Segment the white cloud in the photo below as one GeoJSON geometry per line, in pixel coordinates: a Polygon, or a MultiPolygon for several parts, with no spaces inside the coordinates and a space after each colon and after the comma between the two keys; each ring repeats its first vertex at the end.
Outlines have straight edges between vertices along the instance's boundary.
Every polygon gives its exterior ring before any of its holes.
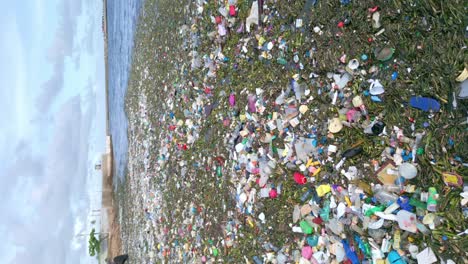
{"type": "Polygon", "coordinates": [[[9,123],[12,130],[16,134],[28,131],[27,126],[29,122],[28,110],[30,109],[30,99],[27,86],[28,80],[26,73],[25,51],[24,44],[20,36],[18,25],[15,17],[9,17],[5,25],[5,29],[0,32],[1,39],[9,39],[7,41],[0,43],[2,62],[9,62],[0,66],[0,96],[6,99],[4,104],[1,106],[6,106],[9,111],[2,116],[3,123],[9,123]]]}
{"type": "MultiPolygon", "coordinates": [[[[62,16],[62,20],[57,31],[51,30],[54,38],[52,45],[58,49],[48,55],[55,73],[43,83],[32,83],[42,91],[33,91],[30,82],[43,73],[44,65],[30,67],[38,61],[39,54],[43,55],[48,51],[38,45],[31,49],[25,38],[37,33],[34,28],[20,36],[17,25],[1,24],[0,39],[9,40],[0,42],[0,56],[4,59],[0,66],[0,102],[2,109],[0,116],[4,123],[0,132],[0,144],[2,148],[0,168],[0,209],[7,217],[0,219],[0,230],[3,240],[0,250],[0,263],[79,263],[79,259],[87,254],[86,241],[75,240],[74,235],[77,230],[86,229],[88,203],[86,185],[89,163],[88,155],[89,151],[90,133],[99,133],[97,129],[91,129],[90,125],[97,112],[95,102],[97,96],[103,102],[104,96],[94,94],[97,78],[101,78],[94,70],[94,63],[98,64],[96,57],[81,61],[86,63],[88,69],[64,73],[64,68],[70,68],[67,62],[73,58],[80,57],[86,49],[80,50],[76,48],[76,27],[78,18],[82,12],[79,0],[64,0],[58,10],[62,16]],[[73,80],[84,76],[83,80],[89,80],[89,85],[74,84],[73,88],[79,96],[67,98],[64,80],[73,80]],[[38,109],[49,113],[44,116],[38,109]]],[[[50,15],[48,9],[44,9],[45,0],[35,0],[29,4],[37,7],[30,19],[34,21],[40,20],[50,15]]],[[[98,142],[104,141],[104,129],[102,129],[102,140],[98,137],[98,142]]],[[[36,24],[39,28],[46,25],[36,24]]],[[[105,87],[99,87],[100,91],[105,87]]]]}
{"type": "Polygon", "coordinates": [[[56,31],[52,40],[52,43],[47,53],[47,57],[49,61],[53,66],[53,73],[49,80],[42,85],[42,91],[37,100],[37,106],[41,113],[47,113],[55,99],[62,89],[64,84],[65,62],[66,58],[72,58],[79,55],[73,53],[80,51],[74,50],[74,40],[76,35],[78,17],[81,15],[82,9],[82,5],[81,1],[71,0],[63,0],[59,6],[59,12],[60,20],[56,31]]]}

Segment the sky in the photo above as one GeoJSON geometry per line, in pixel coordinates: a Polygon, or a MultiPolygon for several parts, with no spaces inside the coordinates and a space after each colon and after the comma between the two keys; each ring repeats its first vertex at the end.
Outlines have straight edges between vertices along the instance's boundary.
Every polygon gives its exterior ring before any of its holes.
{"type": "Polygon", "coordinates": [[[2,4],[3,14],[0,18],[0,95],[0,117],[2,121],[0,132],[0,195],[1,202],[0,234],[4,235],[0,248],[0,264],[43,263],[97,263],[96,259],[88,256],[87,239],[78,235],[90,232],[92,216],[91,212],[98,204],[100,173],[94,170],[94,164],[99,161],[100,155],[105,148],[105,79],[102,30],[101,32],[102,1],[88,0],[25,0],[21,1],[6,1],[2,4]]]}

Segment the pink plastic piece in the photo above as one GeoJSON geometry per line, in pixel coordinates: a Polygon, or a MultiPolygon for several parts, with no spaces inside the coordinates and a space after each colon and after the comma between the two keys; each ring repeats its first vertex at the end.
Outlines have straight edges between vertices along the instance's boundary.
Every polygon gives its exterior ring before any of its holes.
{"type": "Polygon", "coordinates": [[[234,5],[230,5],[229,8],[229,12],[230,16],[236,16],[236,7],[234,5]]]}
{"type": "Polygon", "coordinates": [[[346,113],[347,119],[348,122],[352,122],[357,121],[356,118],[357,111],[355,109],[351,109],[346,113]]]}
{"type": "Polygon", "coordinates": [[[301,253],[303,258],[308,259],[308,260],[312,258],[312,253],[313,255],[312,248],[310,246],[306,246],[302,248],[302,252],[301,253]]]}
{"type": "Polygon", "coordinates": [[[229,99],[229,103],[231,107],[235,106],[236,103],[235,94],[231,93],[233,94],[230,94],[229,99]]]}
{"type": "Polygon", "coordinates": [[[271,189],[269,193],[269,197],[271,198],[275,198],[279,195],[278,194],[276,189],[271,189]]]}

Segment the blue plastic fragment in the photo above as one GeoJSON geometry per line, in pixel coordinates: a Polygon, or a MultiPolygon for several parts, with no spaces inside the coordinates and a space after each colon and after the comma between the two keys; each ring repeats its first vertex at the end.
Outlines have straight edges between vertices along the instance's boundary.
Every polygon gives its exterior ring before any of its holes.
{"type": "Polygon", "coordinates": [[[411,212],[414,208],[414,207],[409,204],[409,198],[405,196],[401,196],[397,201],[397,202],[401,209],[411,212]]]}
{"type": "Polygon", "coordinates": [[[404,261],[398,253],[397,251],[393,250],[388,254],[388,258],[387,259],[390,264],[407,264],[406,261],[404,261]]]}
{"type": "Polygon", "coordinates": [[[408,150],[406,150],[402,151],[402,154],[401,154],[403,161],[408,161],[413,158],[412,152],[408,150]]]}
{"type": "Polygon", "coordinates": [[[398,77],[398,72],[393,72],[391,76],[392,81],[395,81],[398,77]]]}
{"type": "Polygon", "coordinates": [[[373,95],[372,97],[371,95],[371,100],[374,102],[382,102],[382,100],[377,96],[373,95]]]}
{"type": "Polygon", "coordinates": [[[317,139],[313,139],[312,141],[312,145],[315,147],[317,147],[318,143],[317,139]]]}
{"type": "Polygon", "coordinates": [[[347,258],[353,263],[351,264],[358,264],[360,263],[357,255],[355,251],[353,251],[349,245],[347,240],[343,239],[342,242],[347,258]]]}
{"type": "Polygon", "coordinates": [[[438,112],[440,109],[440,104],[437,100],[430,98],[426,97],[422,97],[415,96],[411,97],[409,102],[410,106],[427,112],[433,110],[431,111],[438,112]]]}

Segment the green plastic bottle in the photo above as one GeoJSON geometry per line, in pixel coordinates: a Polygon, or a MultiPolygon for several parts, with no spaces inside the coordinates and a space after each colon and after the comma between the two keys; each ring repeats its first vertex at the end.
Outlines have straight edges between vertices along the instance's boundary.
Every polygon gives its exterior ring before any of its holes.
{"type": "Polygon", "coordinates": [[[437,191],[435,187],[430,187],[428,191],[429,193],[427,201],[427,210],[433,212],[435,212],[437,209],[437,201],[438,195],[437,191]]]}

